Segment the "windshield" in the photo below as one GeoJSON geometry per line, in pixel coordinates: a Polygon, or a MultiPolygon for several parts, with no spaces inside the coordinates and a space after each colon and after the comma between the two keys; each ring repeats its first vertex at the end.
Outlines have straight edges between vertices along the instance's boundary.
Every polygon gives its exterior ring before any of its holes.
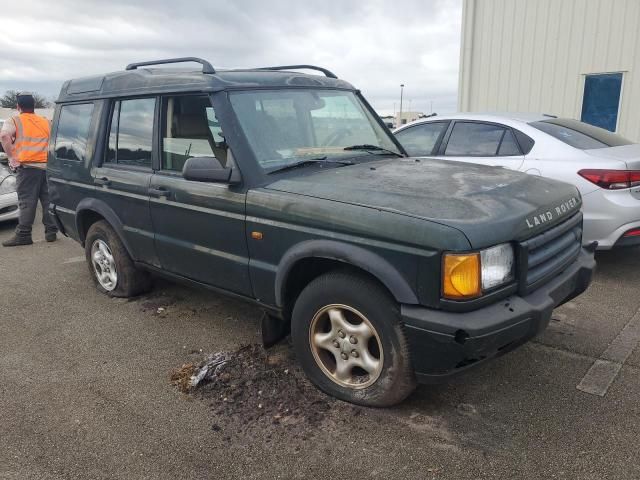
{"type": "Polygon", "coordinates": [[[280,170],[284,167],[308,160],[352,158],[370,154],[400,154],[399,150],[388,135],[354,93],[349,91],[329,90],[286,89],[274,91],[233,92],[230,96],[232,105],[250,145],[254,152],[261,167],[266,171],[280,170]],[[353,146],[370,148],[351,149],[353,146]]]}
{"type": "Polygon", "coordinates": [[[633,143],[621,136],[608,131],[576,120],[568,119],[555,119],[533,122],[529,124],[538,129],[573,147],[583,150],[595,149],[628,145],[633,143]]]}

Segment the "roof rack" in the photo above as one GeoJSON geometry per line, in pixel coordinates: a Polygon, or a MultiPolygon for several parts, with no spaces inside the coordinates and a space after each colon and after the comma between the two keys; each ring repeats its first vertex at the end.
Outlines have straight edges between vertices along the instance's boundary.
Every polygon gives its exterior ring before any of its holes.
{"type": "Polygon", "coordinates": [[[216,72],[213,66],[207,61],[203,59],[196,57],[179,57],[181,58],[164,59],[152,61],[140,62],[128,64],[124,70],[134,70],[140,67],[145,66],[167,64],[178,63],[191,62],[200,63],[202,66],[202,74],[215,74],[216,72]]]}
{"type": "Polygon", "coordinates": [[[288,65],[284,66],[263,67],[254,69],[254,70],[269,71],[302,69],[315,70],[324,73],[326,77],[337,79],[338,77],[334,73],[327,69],[320,67],[312,65],[288,65]]]}

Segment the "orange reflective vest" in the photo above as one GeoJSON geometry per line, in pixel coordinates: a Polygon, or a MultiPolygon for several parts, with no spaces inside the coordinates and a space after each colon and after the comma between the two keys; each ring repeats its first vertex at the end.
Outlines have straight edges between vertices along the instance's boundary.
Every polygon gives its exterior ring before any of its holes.
{"type": "Polygon", "coordinates": [[[12,118],[16,128],[16,135],[13,147],[13,155],[16,160],[21,163],[47,163],[47,158],[48,144],[50,133],[50,128],[48,120],[40,116],[33,113],[22,113],[12,118]]]}

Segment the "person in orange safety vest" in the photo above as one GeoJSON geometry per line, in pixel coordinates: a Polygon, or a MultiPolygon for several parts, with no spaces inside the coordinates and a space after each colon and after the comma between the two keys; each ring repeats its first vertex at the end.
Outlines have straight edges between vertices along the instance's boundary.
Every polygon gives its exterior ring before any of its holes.
{"type": "Polygon", "coordinates": [[[17,97],[17,105],[19,114],[4,122],[0,136],[0,141],[9,159],[9,166],[16,171],[16,183],[19,207],[19,220],[13,237],[1,244],[6,247],[32,244],[32,228],[35,218],[38,200],[42,207],[42,221],[45,227],[45,238],[47,242],[54,242],[57,237],[57,226],[48,212],[49,202],[46,172],[50,126],[48,120],[34,113],[35,100],[30,93],[19,93],[17,97]]]}

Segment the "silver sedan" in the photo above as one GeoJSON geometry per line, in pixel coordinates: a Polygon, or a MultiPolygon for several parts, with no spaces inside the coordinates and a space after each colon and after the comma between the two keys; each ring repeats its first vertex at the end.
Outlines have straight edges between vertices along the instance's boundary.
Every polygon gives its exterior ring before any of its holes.
{"type": "MultiPolygon", "coordinates": [[[[17,219],[19,214],[18,199],[16,191],[16,177],[9,169],[7,165],[8,160],[0,145],[0,222],[17,219]]],[[[0,119],[0,128],[2,128],[3,121],[0,119]]]]}
{"type": "Polygon", "coordinates": [[[436,157],[450,160],[500,166],[571,183],[577,186],[583,197],[584,229],[584,244],[597,241],[601,250],[621,246],[640,245],[640,145],[608,131],[574,120],[557,118],[549,115],[508,113],[504,114],[460,114],[430,117],[400,127],[394,133],[410,155],[436,157]]]}

